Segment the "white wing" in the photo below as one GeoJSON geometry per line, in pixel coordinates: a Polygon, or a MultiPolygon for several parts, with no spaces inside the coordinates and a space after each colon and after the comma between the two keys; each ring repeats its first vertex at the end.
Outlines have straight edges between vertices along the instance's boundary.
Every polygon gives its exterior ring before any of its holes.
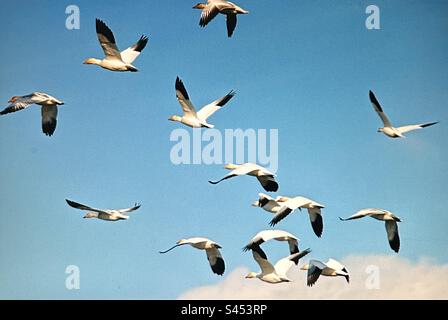
{"type": "Polygon", "coordinates": [[[180,104],[185,115],[191,116],[197,118],[197,115],[195,110],[194,107],[191,102],[187,91],[182,81],[177,76],[175,86],[176,92],[176,96],[180,104]]]}
{"type": "Polygon", "coordinates": [[[122,61],[121,55],[119,51],[113,34],[109,27],[102,21],[96,18],[96,30],[99,42],[104,52],[106,59],[122,61]]]}
{"type": "Polygon", "coordinates": [[[137,43],[136,43],[132,46],[121,52],[121,57],[124,63],[131,64],[140,54],[146,46],[148,42],[148,38],[145,36],[141,36],[137,43]]]}
{"type": "Polygon", "coordinates": [[[369,95],[372,105],[377,113],[381,119],[385,127],[392,127],[391,123],[386,115],[383,110],[377,99],[372,91],[369,91],[369,95]]]}
{"type": "Polygon", "coordinates": [[[283,206],[287,207],[293,210],[295,210],[301,207],[303,207],[313,202],[312,200],[302,197],[297,197],[290,199],[282,204],[284,205],[283,206]]]}
{"type": "Polygon", "coordinates": [[[286,217],[298,208],[310,203],[310,200],[302,197],[297,197],[284,202],[282,206],[272,220],[271,219],[270,225],[273,226],[275,225],[286,217]]]}
{"type": "Polygon", "coordinates": [[[294,266],[294,262],[293,259],[299,254],[297,253],[281,259],[276,263],[274,267],[277,274],[277,275],[281,276],[285,276],[292,266],[294,266]]]}
{"type": "Polygon", "coordinates": [[[263,274],[267,274],[274,273],[275,271],[275,269],[273,265],[267,260],[262,258],[256,251],[252,251],[253,255],[253,257],[260,267],[261,270],[263,274]]]}
{"type": "Polygon", "coordinates": [[[421,129],[427,127],[437,124],[439,122],[433,122],[429,123],[415,125],[412,125],[404,126],[396,128],[400,133],[404,133],[409,132],[415,130],[421,129]]]}
{"type": "Polygon", "coordinates": [[[200,110],[197,113],[197,117],[202,120],[206,120],[218,110],[222,108],[226,103],[230,101],[235,94],[235,92],[234,91],[230,91],[227,95],[205,106],[200,110]]]}
{"type": "Polygon", "coordinates": [[[341,270],[345,269],[345,266],[338,261],[335,260],[331,258],[326,262],[327,267],[328,267],[334,270],[339,271],[343,271],[341,270]]]}
{"type": "Polygon", "coordinates": [[[140,204],[136,203],[134,206],[134,207],[123,209],[118,209],[117,211],[120,213],[129,213],[139,209],[141,206],[140,204]]]}
{"type": "Polygon", "coordinates": [[[359,211],[353,215],[346,219],[340,218],[340,220],[344,221],[358,219],[368,216],[374,215],[377,214],[383,214],[386,212],[383,210],[371,208],[367,208],[369,209],[363,209],[359,211]]]}

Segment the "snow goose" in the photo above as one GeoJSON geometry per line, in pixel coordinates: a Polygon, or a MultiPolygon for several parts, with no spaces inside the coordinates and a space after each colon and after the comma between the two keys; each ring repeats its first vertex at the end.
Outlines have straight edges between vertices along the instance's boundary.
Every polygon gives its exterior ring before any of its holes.
{"type": "Polygon", "coordinates": [[[215,127],[207,122],[207,119],[232,99],[235,94],[233,90],[231,91],[225,96],[205,106],[197,112],[196,111],[190,99],[187,91],[182,81],[177,77],[175,82],[176,96],[182,108],[184,114],[182,117],[175,115],[171,116],[168,120],[176,121],[193,128],[199,128],[203,127],[210,128],[215,127]]]}
{"type": "Polygon", "coordinates": [[[420,129],[434,125],[439,122],[433,122],[421,124],[414,125],[410,125],[399,127],[393,127],[390,121],[384,112],[380,104],[372,91],[369,91],[370,100],[375,110],[381,119],[383,123],[384,127],[377,130],[383,133],[389,137],[394,138],[402,138],[406,137],[402,134],[415,130],[420,129]]]}
{"type": "Polygon", "coordinates": [[[223,275],[225,271],[225,264],[219,249],[223,248],[219,244],[209,239],[200,237],[193,237],[195,238],[183,239],[177,241],[176,245],[165,251],[162,251],[159,253],[164,254],[172,250],[177,247],[188,244],[197,249],[204,250],[206,251],[207,258],[210,264],[212,270],[215,274],[219,275],[223,275]]]}
{"type": "MultiPolygon", "coordinates": [[[[243,251],[247,251],[252,250],[257,252],[263,259],[267,259],[267,256],[261,248],[261,244],[270,240],[287,241],[289,246],[290,254],[292,255],[300,252],[298,246],[299,239],[290,233],[282,230],[265,230],[256,234],[250,241],[243,249],[243,251]]],[[[297,259],[296,264],[299,263],[297,259]]]]}
{"type": "Polygon", "coordinates": [[[1,110],[0,115],[4,115],[24,109],[33,104],[41,105],[42,129],[43,133],[48,136],[52,136],[56,128],[57,122],[58,105],[63,105],[65,103],[45,93],[37,92],[30,93],[32,94],[21,96],[14,96],[8,101],[10,105],[2,111],[1,110]]]}
{"type": "Polygon", "coordinates": [[[245,278],[250,279],[257,278],[265,282],[273,284],[292,281],[286,275],[293,265],[298,263],[299,259],[311,252],[312,250],[308,249],[299,253],[295,253],[278,261],[274,266],[265,258],[261,256],[258,252],[254,250],[252,251],[253,257],[260,267],[261,271],[260,273],[250,272],[248,273],[245,278]]]}
{"type": "Polygon", "coordinates": [[[397,222],[401,222],[401,219],[389,211],[381,209],[371,208],[363,209],[359,211],[350,217],[345,219],[340,217],[340,221],[345,221],[358,219],[366,217],[371,217],[377,220],[385,221],[385,225],[389,243],[392,250],[398,253],[400,248],[400,241],[397,222]]]}
{"type": "Polygon", "coordinates": [[[246,163],[239,165],[231,164],[227,164],[224,169],[233,170],[223,178],[217,181],[208,181],[212,184],[217,184],[225,180],[238,176],[247,175],[256,177],[264,189],[269,192],[276,192],[279,188],[278,184],[275,180],[275,175],[271,172],[265,168],[253,163],[246,163]]]}
{"type": "Polygon", "coordinates": [[[105,54],[105,58],[101,60],[93,58],[86,59],[83,64],[92,64],[97,65],[105,69],[112,71],[124,72],[128,71],[132,72],[136,72],[139,70],[131,64],[133,63],[147,45],[148,39],[146,36],[142,36],[134,45],[121,52],[119,50],[116,44],[115,38],[112,32],[109,28],[103,21],[96,19],[96,30],[99,42],[105,54]]]}
{"type": "Polygon", "coordinates": [[[324,263],[320,261],[316,260],[312,260],[307,264],[302,267],[301,270],[308,270],[307,279],[307,285],[311,287],[315,284],[318,279],[320,275],[334,277],[339,276],[343,276],[349,284],[350,277],[346,267],[339,262],[333,259],[329,259],[328,262],[324,263]]]}
{"type": "Polygon", "coordinates": [[[70,200],[66,199],[67,204],[74,208],[86,211],[90,211],[84,216],[85,219],[90,218],[96,218],[101,220],[110,221],[114,221],[125,220],[129,219],[128,213],[132,212],[140,208],[140,204],[135,203],[134,207],[123,209],[99,209],[90,207],[70,200]]]}
{"type": "Polygon", "coordinates": [[[196,4],[193,8],[202,10],[199,25],[202,27],[204,27],[220,13],[226,16],[227,29],[228,37],[231,37],[237,24],[237,14],[248,14],[250,11],[245,10],[240,7],[229,1],[223,0],[208,0],[207,4],[201,3],[196,4]]]}
{"type": "Polygon", "coordinates": [[[275,199],[265,194],[261,193],[259,195],[259,200],[252,204],[254,206],[258,206],[268,212],[276,214],[269,225],[274,226],[291,213],[297,209],[301,210],[302,208],[307,209],[312,227],[315,234],[319,237],[321,237],[323,232],[323,220],[321,210],[324,206],[310,199],[303,197],[297,197],[291,198],[279,196],[275,199]]]}

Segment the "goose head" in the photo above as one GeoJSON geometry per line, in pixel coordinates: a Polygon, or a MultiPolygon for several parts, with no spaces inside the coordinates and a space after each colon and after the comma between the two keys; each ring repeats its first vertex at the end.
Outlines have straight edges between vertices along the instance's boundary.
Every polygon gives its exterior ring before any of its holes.
{"type": "Polygon", "coordinates": [[[233,170],[238,168],[238,166],[234,164],[230,163],[228,164],[226,164],[224,168],[229,170],[233,170]]]}
{"type": "Polygon", "coordinates": [[[101,62],[102,61],[94,58],[89,58],[85,60],[84,60],[83,64],[92,64],[99,65],[101,62]]]}
{"type": "Polygon", "coordinates": [[[182,120],[182,118],[180,116],[174,115],[169,118],[168,119],[168,120],[173,121],[181,122],[182,120]]]}
{"type": "Polygon", "coordinates": [[[201,10],[205,8],[206,6],[206,4],[202,3],[197,3],[194,7],[193,5],[193,9],[201,9],[201,10]]]}
{"type": "Polygon", "coordinates": [[[309,270],[310,269],[310,265],[308,264],[303,265],[300,269],[301,270],[309,270]]]}
{"type": "Polygon", "coordinates": [[[89,212],[82,218],[86,219],[91,218],[97,218],[98,216],[98,214],[93,212],[89,212]]]}
{"type": "Polygon", "coordinates": [[[12,103],[16,102],[19,98],[19,96],[14,96],[12,97],[11,97],[9,101],[8,102],[8,103],[12,103]]]}

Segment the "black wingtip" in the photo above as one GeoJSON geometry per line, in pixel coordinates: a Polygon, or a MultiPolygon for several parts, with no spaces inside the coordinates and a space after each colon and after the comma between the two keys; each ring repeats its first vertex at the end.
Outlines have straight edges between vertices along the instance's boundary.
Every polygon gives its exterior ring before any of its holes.
{"type": "Polygon", "coordinates": [[[42,125],[42,130],[44,134],[48,136],[52,136],[54,133],[56,129],[57,124],[57,120],[53,119],[55,120],[48,122],[43,122],[42,125]]]}
{"type": "Polygon", "coordinates": [[[146,46],[149,40],[147,36],[143,35],[142,35],[137,43],[137,45],[135,49],[134,50],[138,52],[142,52],[143,50],[146,46]]]}
{"type": "Polygon", "coordinates": [[[436,122],[427,123],[420,126],[423,128],[424,128],[440,123],[438,121],[436,122]]]}
{"type": "Polygon", "coordinates": [[[223,259],[219,257],[218,257],[215,264],[211,266],[213,272],[218,275],[222,276],[224,274],[225,270],[225,264],[223,259]]]}
{"type": "Polygon", "coordinates": [[[75,202],[68,199],[65,199],[68,205],[74,208],[77,208],[78,206],[79,205],[75,202]]]}
{"type": "Polygon", "coordinates": [[[377,100],[374,94],[370,89],[369,92],[369,97],[371,102],[377,104],[377,100]]]}
{"type": "Polygon", "coordinates": [[[277,182],[275,181],[269,181],[264,187],[263,185],[264,190],[268,192],[277,192],[279,188],[279,186],[277,182]]]}
{"type": "Polygon", "coordinates": [[[219,183],[219,182],[209,180],[208,182],[211,184],[215,185],[219,183]]]}
{"type": "Polygon", "coordinates": [[[181,92],[185,99],[189,100],[189,97],[188,92],[187,92],[182,80],[177,76],[175,84],[175,89],[181,92]]]}

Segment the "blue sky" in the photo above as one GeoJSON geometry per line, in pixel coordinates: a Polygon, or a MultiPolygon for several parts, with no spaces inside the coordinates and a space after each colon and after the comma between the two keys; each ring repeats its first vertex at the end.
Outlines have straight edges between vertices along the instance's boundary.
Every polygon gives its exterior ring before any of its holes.
{"type": "MultiPolygon", "coordinates": [[[[237,3],[251,13],[240,18],[232,40],[226,37],[225,19],[220,15],[203,30],[198,25],[200,12],[192,9],[195,1],[169,1],[27,1],[0,2],[0,36],[3,41],[0,97],[5,107],[10,97],[42,90],[67,102],[60,108],[56,133],[50,139],[40,132],[40,110],[36,107],[0,118],[0,199],[2,219],[0,226],[0,298],[118,299],[123,298],[173,299],[192,287],[215,283],[222,279],[211,273],[203,252],[183,247],[164,256],[157,254],[184,236],[206,236],[222,244],[228,272],[239,266],[257,268],[250,255],[240,250],[255,233],[268,227],[269,214],[249,206],[262,190],[254,179],[240,178],[213,187],[206,182],[226,174],[222,166],[186,165],[171,165],[169,133],[180,125],[166,119],[181,112],[174,93],[175,76],[181,76],[195,105],[203,105],[235,89],[238,95],[211,120],[219,128],[279,129],[279,195],[304,195],[326,205],[324,212],[325,229],[323,239],[315,238],[305,214],[294,214],[277,226],[298,235],[304,247],[312,247],[314,258],[341,257],[353,254],[393,254],[387,243],[383,224],[371,219],[342,224],[338,219],[368,206],[388,209],[401,217],[402,256],[415,261],[424,255],[439,263],[448,263],[447,207],[448,113],[448,38],[447,1],[374,1],[381,10],[381,30],[367,30],[364,25],[368,1],[241,1],[237,3]],[[148,46],[136,62],[139,73],[114,73],[81,63],[85,58],[103,56],[96,38],[94,21],[98,16],[110,26],[122,50],[145,34],[149,36],[148,46]],[[373,90],[394,124],[401,125],[441,120],[439,125],[410,134],[406,140],[391,140],[376,132],[381,123],[368,101],[368,90],[373,90]],[[126,222],[112,223],[82,219],[82,213],[65,205],[66,198],[98,207],[126,207],[140,201],[143,207],[126,222]],[[65,289],[65,267],[76,264],[81,269],[81,291],[65,289]],[[65,8],[74,3],[81,9],[81,30],[65,29],[65,8]]],[[[283,246],[267,245],[274,259],[284,255],[283,246]]]]}

